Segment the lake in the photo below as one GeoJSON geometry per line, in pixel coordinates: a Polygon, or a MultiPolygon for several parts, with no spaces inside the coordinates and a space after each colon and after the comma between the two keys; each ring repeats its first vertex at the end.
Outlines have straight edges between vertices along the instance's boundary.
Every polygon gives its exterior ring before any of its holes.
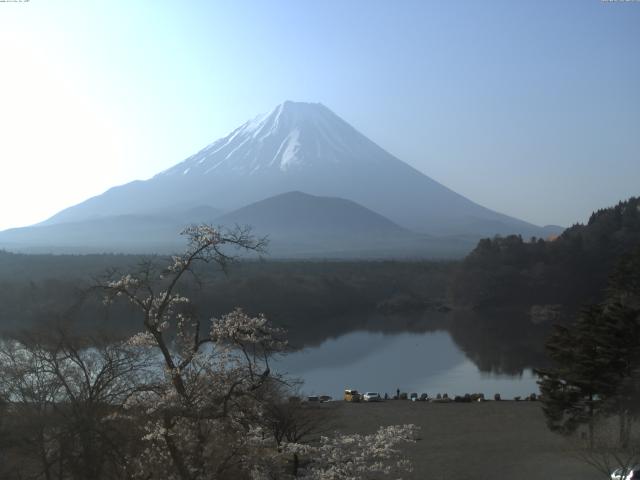
{"type": "Polygon", "coordinates": [[[277,360],[272,369],[304,381],[302,392],[307,395],[327,394],[340,399],[345,388],[354,388],[361,392],[372,391],[394,395],[398,387],[403,392],[427,393],[431,396],[446,392],[450,396],[478,392],[490,398],[497,392],[504,398],[512,398],[518,395],[523,397],[538,390],[535,376],[530,369],[525,369],[521,375],[509,375],[483,372],[460,350],[447,331],[382,333],[362,330],[351,332],[290,354],[277,360]]]}

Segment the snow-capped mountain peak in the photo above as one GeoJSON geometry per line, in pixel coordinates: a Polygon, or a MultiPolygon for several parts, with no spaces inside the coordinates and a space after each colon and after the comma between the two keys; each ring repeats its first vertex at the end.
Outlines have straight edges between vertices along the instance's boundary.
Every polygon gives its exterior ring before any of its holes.
{"type": "Polygon", "coordinates": [[[374,152],[378,147],[322,104],[286,101],[267,113],[248,121],[223,138],[216,141],[179,164],[159,174],[159,176],[174,175],[211,175],[221,172],[247,175],[268,172],[286,172],[303,168],[317,168],[326,163],[359,162],[377,157],[374,152]]]}
{"type": "Polygon", "coordinates": [[[284,102],[268,113],[254,118],[180,163],[146,181],[138,181],[110,189],[103,194],[60,212],[45,223],[51,224],[118,215],[162,213],[208,205],[227,212],[286,192],[299,191],[312,195],[350,200],[387,218],[406,229],[433,234],[474,234],[487,235],[517,233],[540,236],[540,228],[487,209],[452,191],[383,150],[326,107],[317,103],[284,102]]]}

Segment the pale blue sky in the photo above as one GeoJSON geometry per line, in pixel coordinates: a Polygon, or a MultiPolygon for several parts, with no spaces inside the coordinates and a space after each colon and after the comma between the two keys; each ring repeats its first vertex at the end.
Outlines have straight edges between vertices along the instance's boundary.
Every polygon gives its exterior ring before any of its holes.
{"type": "Polygon", "coordinates": [[[589,212],[640,192],[640,3],[591,0],[483,1],[372,0],[294,1],[31,0],[27,3],[0,3],[0,158],[3,166],[0,181],[0,229],[32,223],[117,184],[150,176],[178,162],[247,120],[287,99],[323,103],[394,155],[478,203],[538,224],[567,224],[588,219],[589,212]]]}

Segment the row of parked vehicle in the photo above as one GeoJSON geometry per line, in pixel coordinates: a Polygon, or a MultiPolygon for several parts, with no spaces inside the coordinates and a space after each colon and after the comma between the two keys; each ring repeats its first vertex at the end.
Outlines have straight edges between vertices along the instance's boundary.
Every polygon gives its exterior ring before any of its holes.
{"type": "MultiPolygon", "coordinates": [[[[395,400],[426,401],[438,403],[459,402],[481,402],[486,400],[484,393],[476,393],[461,395],[457,395],[454,397],[449,397],[447,393],[442,394],[438,393],[435,397],[431,397],[426,393],[419,394],[414,392],[409,394],[405,392],[398,392],[396,396],[391,398],[395,400]]],[[[362,401],[369,402],[383,401],[383,397],[378,392],[367,392],[363,394],[354,389],[346,389],[344,393],[344,401],[351,402],[358,402],[362,401]]],[[[537,394],[533,393],[524,397],[516,396],[512,399],[515,401],[535,401],[539,399],[537,394]]],[[[494,400],[498,401],[502,400],[501,395],[497,392],[494,396],[494,400]]],[[[390,398],[385,392],[384,401],[390,398]]]]}
{"type": "Polygon", "coordinates": [[[378,392],[367,392],[361,395],[356,389],[345,389],[344,396],[344,401],[351,402],[358,402],[362,401],[369,402],[377,402],[382,401],[382,398],[378,392]]]}
{"type": "MultiPolygon", "coordinates": [[[[376,402],[383,401],[383,397],[377,392],[367,392],[363,394],[354,389],[346,389],[343,396],[344,401],[351,402],[376,402]]],[[[420,394],[416,393],[406,394],[408,393],[400,393],[399,396],[392,397],[395,399],[416,401],[426,401],[430,400],[428,394],[424,393],[420,394]]],[[[383,395],[385,400],[389,398],[387,394],[383,395]]]]}
{"type": "MultiPolygon", "coordinates": [[[[385,392],[384,397],[377,392],[369,392],[361,393],[355,389],[345,389],[344,393],[343,400],[347,402],[379,402],[391,398],[395,400],[424,401],[439,403],[458,402],[478,402],[485,401],[485,395],[481,393],[474,393],[451,397],[446,394],[439,393],[435,396],[431,397],[426,393],[419,394],[414,392],[409,394],[405,392],[399,392],[396,396],[390,397],[385,392]]],[[[306,401],[322,403],[332,401],[333,397],[326,395],[315,395],[306,397],[306,401]]],[[[532,394],[523,398],[519,396],[513,398],[514,401],[534,401],[538,400],[538,396],[534,392],[532,394]]],[[[494,400],[498,401],[502,400],[500,394],[494,394],[494,400]]]]}
{"type": "Polygon", "coordinates": [[[314,395],[313,396],[309,396],[305,399],[309,402],[318,402],[323,403],[328,402],[333,400],[332,396],[326,395],[322,395],[318,396],[314,395]]]}
{"type": "MultiPolygon", "coordinates": [[[[359,393],[357,390],[351,389],[346,389],[344,395],[344,400],[350,402],[361,402],[359,401],[371,402],[382,401],[383,399],[378,392],[367,392],[363,394],[359,393]]],[[[331,401],[334,399],[330,396],[326,395],[314,395],[305,397],[307,402],[317,402],[322,403],[331,401]]]]}

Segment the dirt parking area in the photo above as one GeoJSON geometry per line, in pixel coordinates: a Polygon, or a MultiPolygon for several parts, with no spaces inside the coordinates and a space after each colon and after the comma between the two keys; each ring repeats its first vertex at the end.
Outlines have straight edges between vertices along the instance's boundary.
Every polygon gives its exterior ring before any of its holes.
{"type": "Polygon", "coordinates": [[[547,429],[539,402],[515,402],[451,403],[445,404],[391,400],[386,402],[353,404],[344,402],[331,402],[326,408],[334,410],[335,426],[337,430],[352,433],[370,433],[384,425],[413,423],[420,427],[420,440],[406,447],[406,454],[413,461],[414,471],[404,478],[411,479],[440,480],[456,480],[513,479],[524,480],[577,479],[594,480],[604,477],[575,457],[567,441],[547,429]]]}

